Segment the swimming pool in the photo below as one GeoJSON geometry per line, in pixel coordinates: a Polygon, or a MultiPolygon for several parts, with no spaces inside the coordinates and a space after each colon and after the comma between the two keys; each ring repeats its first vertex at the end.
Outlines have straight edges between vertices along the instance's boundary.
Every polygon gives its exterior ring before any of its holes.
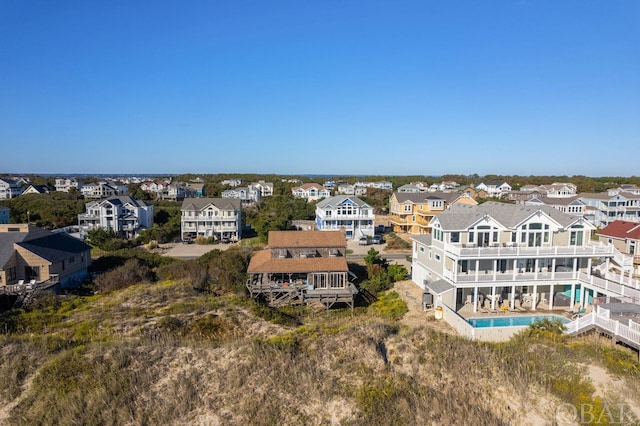
{"type": "Polygon", "coordinates": [[[563,316],[555,315],[531,315],[527,316],[507,316],[484,318],[472,318],[467,320],[474,328],[499,327],[522,326],[528,326],[538,321],[542,321],[544,319],[559,320],[564,324],[565,324],[571,321],[563,316]]]}

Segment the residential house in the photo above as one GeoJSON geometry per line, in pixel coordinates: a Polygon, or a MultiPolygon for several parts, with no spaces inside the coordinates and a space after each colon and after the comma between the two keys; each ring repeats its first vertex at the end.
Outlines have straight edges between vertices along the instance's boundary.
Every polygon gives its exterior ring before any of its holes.
{"type": "Polygon", "coordinates": [[[186,182],[184,185],[186,192],[186,197],[205,197],[205,184],[199,181],[191,182],[186,182]]]}
{"type": "Polygon", "coordinates": [[[10,209],[6,207],[2,206],[0,206],[0,224],[9,224],[10,220],[10,209]]]}
{"type": "Polygon", "coordinates": [[[481,182],[474,185],[477,190],[485,190],[489,197],[500,198],[505,194],[512,191],[512,187],[506,182],[502,181],[493,181],[489,182],[481,182]]]}
{"type": "Polygon", "coordinates": [[[599,240],[605,243],[613,245],[619,252],[629,255],[632,259],[632,274],[637,276],[640,275],[640,223],[617,220],[612,222],[605,227],[597,232],[599,240]]]}
{"type": "Polygon", "coordinates": [[[373,188],[385,190],[393,190],[393,186],[392,182],[386,181],[381,181],[379,182],[356,182],[355,187],[373,188]]]}
{"type": "Polygon", "coordinates": [[[640,194],[624,191],[619,188],[600,193],[582,193],[578,194],[578,198],[585,204],[585,217],[593,223],[596,227],[603,228],[617,220],[636,222],[640,222],[640,194]]]}
{"type": "Polygon", "coordinates": [[[430,223],[434,216],[443,212],[451,206],[459,203],[474,205],[478,203],[468,195],[463,193],[443,192],[414,193],[400,192],[396,192],[391,195],[390,200],[390,209],[389,222],[394,232],[416,234],[423,234],[430,233],[430,223]]]}
{"type": "Polygon", "coordinates": [[[271,182],[266,182],[262,180],[257,181],[259,182],[254,182],[249,185],[249,187],[259,191],[260,195],[260,197],[263,197],[272,196],[274,191],[274,184],[271,182]]]}
{"type": "Polygon", "coordinates": [[[84,198],[95,199],[100,199],[119,196],[124,194],[119,189],[112,185],[103,181],[101,182],[89,183],[84,185],[80,190],[84,198]]]}
{"type": "Polygon", "coordinates": [[[0,199],[8,199],[13,198],[19,195],[24,191],[21,185],[17,180],[8,178],[0,178],[0,199]]]}
{"type": "Polygon", "coordinates": [[[316,201],[320,199],[330,197],[332,193],[321,185],[316,183],[305,183],[297,187],[292,188],[292,195],[296,198],[300,198],[304,199],[308,201],[316,201]]]}
{"type": "Polygon", "coordinates": [[[238,187],[231,189],[226,190],[222,192],[221,197],[231,199],[236,199],[240,200],[243,205],[247,206],[256,204],[261,198],[261,193],[259,189],[251,185],[245,187],[238,187]]]}
{"type": "Polygon", "coordinates": [[[431,192],[441,191],[442,192],[454,189],[458,186],[457,182],[453,181],[444,181],[440,183],[434,183],[430,185],[428,190],[431,192]]]}
{"type": "Polygon", "coordinates": [[[91,247],[82,241],[65,233],[56,233],[25,224],[2,224],[0,228],[0,289],[4,286],[25,283],[39,284],[44,283],[59,284],[63,287],[70,287],[80,283],[88,275],[88,267],[91,262],[91,247]]]}
{"type": "Polygon", "coordinates": [[[327,180],[323,185],[323,187],[331,191],[332,190],[334,190],[336,186],[336,182],[332,180],[327,180]]]}
{"type": "Polygon", "coordinates": [[[353,308],[355,295],[358,291],[356,287],[348,281],[350,274],[346,260],[346,241],[343,233],[338,231],[270,231],[268,235],[268,245],[266,249],[255,252],[250,261],[247,272],[249,276],[247,287],[251,295],[264,297],[271,306],[280,306],[291,303],[305,303],[310,300],[321,302],[328,308],[337,302],[342,302],[353,308]]]}
{"type": "Polygon", "coordinates": [[[462,193],[467,195],[475,200],[489,198],[489,194],[484,190],[475,188],[473,184],[470,185],[457,187],[456,187],[454,192],[462,193]]]}
{"type": "Polygon", "coordinates": [[[375,216],[373,208],[359,198],[352,196],[339,195],[321,200],[316,206],[316,225],[318,230],[322,231],[337,230],[342,231],[347,239],[354,239],[366,236],[373,236],[374,232],[375,216]]]}
{"type": "Polygon", "coordinates": [[[149,193],[154,195],[156,199],[159,199],[166,188],[169,184],[169,182],[163,181],[146,181],[141,184],[140,187],[141,190],[149,193]]]}
{"type": "Polygon", "coordinates": [[[184,185],[176,182],[177,183],[171,183],[166,186],[161,195],[161,199],[165,200],[182,201],[187,195],[187,191],[184,185]]]}
{"type": "Polygon", "coordinates": [[[516,204],[522,204],[534,206],[548,205],[562,212],[567,214],[581,217],[585,217],[585,205],[577,196],[571,197],[556,197],[540,196],[520,201],[521,200],[516,201],[516,204]]]}
{"type": "Polygon", "coordinates": [[[336,192],[341,195],[349,195],[362,196],[366,195],[367,191],[367,187],[346,183],[338,184],[336,192]]]}
{"type": "Polygon", "coordinates": [[[574,197],[577,192],[577,185],[570,183],[562,183],[556,182],[548,185],[525,185],[521,187],[519,191],[511,191],[508,195],[508,199],[513,199],[520,198],[521,195],[532,194],[531,198],[540,196],[541,195],[550,198],[567,198],[574,197]]]}
{"type": "MultiPolygon", "coordinates": [[[[546,309],[572,309],[577,302],[586,307],[595,298],[602,296],[611,297],[620,296],[621,287],[612,285],[592,275],[592,270],[598,266],[596,259],[606,259],[603,265],[615,261],[616,251],[613,246],[592,242],[591,237],[595,227],[583,218],[566,214],[547,206],[524,206],[492,202],[474,206],[458,204],[432,219],[432,234],[413,236],[412,281],[434,297],[436,303],[446,311],[445,318],[452,324],[466,308],[467,315],[487,310],[494,311],[504,303],[504,309],[515,309],[515,301],[534,310],[542,306],[546,309]]],[[[640,290],[628,290],[633,294],[640,294],[640,290]]]]}
{"type": "Polygon", "coordinates": [[[224,179],[226,180],[222,180],[221,183],[222,185],[226,185],[232,187],[236,187],[242,185],[242,179],[224,179]]]}
{"type": "Polygon", "coordinates": [[[50,191],[48,187],[43,185],[35,185],[31,184],[19,195],[34,194],[46,194],[50,193],[50,191]]]}
{"type": "Polygon", "coordinates": [[[138,236],[141,231],[145,229],[150,229],[153,225],[153,205],[148,204],[143,201],[127,196],[113,196],[103,200],[93,201],[86,203],[85,208],[86,212],[78,215],[78,223],[81,233],[86,235],[88,231],[98,229],[113,230],[117,236],[124,238],[132,238],[138,236]]]}
{"type": "Polygon", "coordinates": [[[69,192],[73,188],[79,190],[83,187],[83,183],[74,178],[55,178],[55,190],[62,192],[69,192]]]}
{"type": "Polygon", "coordinates": [[[410,184],[406,184],[399,187],[397,192],[402,193],[418,193],[423,192],[423,189],[417,186],[410,184]]]}
{"type": "Polygon", "coordinates": [[[183,241],[189,239],[194,239],[198,237],[212,237],[218,240],[228,239],[232,241],[236,241],[240,240],[242,232],[242,221],[241,200],[228,198],[184,198],[181,209],[181,237],[183,241]]]}

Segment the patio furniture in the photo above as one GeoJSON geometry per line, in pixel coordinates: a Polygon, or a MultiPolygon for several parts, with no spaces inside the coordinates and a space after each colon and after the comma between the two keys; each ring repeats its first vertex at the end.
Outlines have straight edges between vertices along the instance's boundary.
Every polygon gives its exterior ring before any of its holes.
{"type": "Polygon", "coordinates": [[[467,304],[471,304],[472,302],[472,295],[468,295],[466,296],[465,305],[467,304]]]}

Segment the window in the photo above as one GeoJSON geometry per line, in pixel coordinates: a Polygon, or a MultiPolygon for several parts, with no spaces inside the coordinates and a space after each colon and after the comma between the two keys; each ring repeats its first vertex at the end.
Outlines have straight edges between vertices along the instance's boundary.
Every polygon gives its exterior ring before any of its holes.
{"type": "Polygon", "coordinates": [[[459,243],[460,241],[460,233],[458,232],[451,232],[450,236],[451,242],[452,243],[459,243]]]}
{"type": "Polygon", "coordinates": [[[419,249],[420,252],[424,253],[425,249],[423,246],[420,246],[419,249]]]}
{"type": "Polygon", "coordinates": [[[411,205],[404,205],[403,207],[403,211],[406,212],[411,212],[412,208],[411,210],[411,205]]]}
{"type": "Polygon", "coordinates": [[[441,256],[439,254],[435,254],[435,260],[439,262],[441,261],[441,256]]]}

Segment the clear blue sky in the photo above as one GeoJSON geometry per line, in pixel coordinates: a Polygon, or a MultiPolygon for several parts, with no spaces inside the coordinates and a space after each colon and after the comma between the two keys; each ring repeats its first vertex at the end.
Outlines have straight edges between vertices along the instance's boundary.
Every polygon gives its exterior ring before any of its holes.
{"type": "Polygon", "coordinates": [[[640,175],[640,0],[438,0],[375,0],[135,1],[0,0],[0,173],[228,173],[440,175],[450,173],[617,176],[640,175]]]}

